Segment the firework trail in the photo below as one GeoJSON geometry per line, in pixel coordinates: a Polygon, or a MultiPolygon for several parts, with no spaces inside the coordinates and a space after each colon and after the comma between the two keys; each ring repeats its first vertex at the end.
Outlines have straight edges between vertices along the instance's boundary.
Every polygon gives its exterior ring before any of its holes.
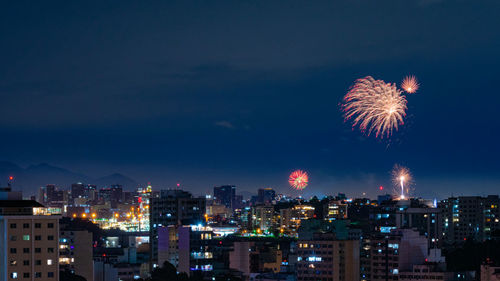
{"type": "Polygon", "coordinates": [[[376,80],[370,76],[356,80],[356,81],[344,98],[341,106],[344,113],[344,117],[345,121],[352,120],[353,126],[354,127],[359,125],[360,130],[368,135],[375,133],[375,137],[390,137],[394,130],[398,130],[398,127],[404,123],[403,119],[406,115],[407,101],[401,90],[397,89],[395,84],[386,83],[381,80],[376,80]]]}
{"type": "Polygon", "coordinates": [[[392,171],[392,180],[394,184],[394,192],[397,197],[402,200],[409,196],[411,184],[413,183],[411,174],[408,168],[399,165],[395,165],[392,171]]]}
{"type": "Polygon", "coordinates": [[[415,93],[416,93],[420,86],[416,77],[412,75],[404,78],[401,84],[401,88],[408,93],[412,94],[415,93]]]}
{"type": "Polygon", "coordinates": [[[289,183],[291,186],[293,188],[297,190],[303,190],[308,184],[308,174],[305,172],[301,170],[297,170],[293,172],[292,172],[289,177],[289,183]]]}

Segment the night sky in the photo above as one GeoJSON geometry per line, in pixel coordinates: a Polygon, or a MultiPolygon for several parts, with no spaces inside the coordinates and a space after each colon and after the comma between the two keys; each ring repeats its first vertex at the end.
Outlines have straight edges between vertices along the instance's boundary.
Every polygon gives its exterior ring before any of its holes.
{"type": "Polygon", "coordinates": [[[3,1],[0,5],[0,160],[11,161],[22,166],[44,162],[96,177],[119,172],[141,182],[151,181],[156,188],[172,187],[179,181],[184,188],[197,193],[209,192],[214,185],[235,184],[239,190],[254,191],[261,187],[272,187],[281,192],[288,192],[288,174],[296,168],[308,171],[311,179],[304,195],[320,195],[344,192],[351,196],[377,195],[380,184],[390,190],[390,172],[395,163],[407,166],[413,174],[416,196],[441,198],[448,195],[497,194],[500,186],[500,121],[498,117],[500,100],[500,1],[411,0],[377,1],[233,1],[49,1],[3,1]],[[404,125],[389,141],[368,137],[344,122],[338,104],[355,79],[370,75],[377,79],[398,83],[408,74],[415,74],[421,82],[419,93],[408,96],[408,116],[404,125]]]}

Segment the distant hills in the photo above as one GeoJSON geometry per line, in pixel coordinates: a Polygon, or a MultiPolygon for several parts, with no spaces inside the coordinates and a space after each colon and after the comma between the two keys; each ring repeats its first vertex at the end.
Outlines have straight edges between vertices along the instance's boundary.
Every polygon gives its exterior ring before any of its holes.
{"type": "Polygon", "coordinates": [[[81,182],[87,184],[94,184],[100,187],[109,186],[115,184],[119,184],[123,186],[125,190],[130,190],[135,189],[138,185],[136,181],[131,178],[121,174],[116,173],[99,178],[95,178],[82,174],[76,173],[67,169],[50,165],[46,163],[31,165],[26,168],[23,168],[14,163],[6,161],[0,161],[0,186],[6,186],[9,176],[13,176],[14,180],[12,185],[14,190],[22,190],[24,196],[34,195],[37,194],[39,187],[49,184],[54,184],[59,187],[64,188],[68,188],[72,183],[81,182]]]}

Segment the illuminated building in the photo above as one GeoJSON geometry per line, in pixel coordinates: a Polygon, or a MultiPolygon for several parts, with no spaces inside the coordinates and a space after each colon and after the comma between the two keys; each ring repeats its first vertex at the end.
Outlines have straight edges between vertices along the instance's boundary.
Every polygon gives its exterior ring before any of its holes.
{"type": "Polygon", "coordinates": [[[410,229],[394,229],[387,233],[381,233],[371,238],[369,246],[370,256],[371,261],[370,268],[371,281],[381,281],[389,279],[397,279],[399,272],[412,270],[413,265],[418,265],[423,263],[428,256],[427,237],[420,235],[418,231],[410,229]]]}
{"type": "Polygon", "coordinates": [[[51,184],[41,187],[39,192],[38,201],[46,206],[53,207],[63,208],[64,205],[68,205],[68,192],[64,190],[58,190],[55,185],[51,184]]]}
{"type": "Polygon", "coordinates": [[[46,208],[35,201],[29,200],[2,200],[0,203],[0,261],[1,267],[0,281],[4,281],[16,279],[29,279],[52,280],[56,281],[59,280],[59,252],[58,250],[60,209],[50,208],[46,208]]]}
{"type": "Polygon", "coordinates": [[[303,205],[297,205],[290,208],[280,210],[280,227],[284,233],[287,233],[293,236],[297,236],[297,231],[300,226],[301,221],[310,219],[314,217],[314,213],[315,209],[313,206],[303,205]]]}
{"type": "Polygon", "coordinates": [[[433,248],[438,247],[441,243],[442,223],[442,210],[435,208],[430,208],[426,206],[424,207],[411,207],[401,210],[396,210],[396,228],[407,228],[411,229],[414,228],[418,230],[420,234],[425,236],[428,240],[428,248],[433,248]]]}
{"type": "Polygon", "coordinates": [[[315,280],[336,281],[355,281],[359,280],[359,244],[359,240],[337,240],[334,233],[314,233],[312,239],[304,240],[299,237],[298,245],[297,270],[297,281],[315,280]]]}
{"type": "Polygon", "coordinates": [[[151,253],[152,265],[157,264],[158,254],[158,227],[180,224],[190,225],[191,224],[199,224],[205,222],[206,204],[206,200],[204,197],[194,198],[191,193],[180,190],[161,190],[159,195],[151,198],[150,213],[150,231],[151,253]]]}
{"type": "Polygon", "coordinates": [[[82,276],[88,280],[93,280],[94,273],[93,260],[92,233],[84,229],[72,228],[71,226],[61,223],[60,237],[59,242],[59,261],[61,269],[62,270],[66,269],[75,274],[82,276]]]}
{"type": "Polygon", "coordinates": [[[462,243],[468,239],[472,239],[478,241],[482,241],[491,239],[491,234],[496,230],[500,230],[500,200],[498,195],[490,195],[486,197],[475,196],[453,197],[443,200],[439,203],[439,207],[443,212],[442,232],[443,238],[446,242],[451,244],[456,243],[462,243]]]}
{"type": "Polygon", "coordinates": [[[270,205],[260,205],[252,208],[252,221],[254,229],[257,229],[258,234],[271,232],[275,224],[274,211],[274,206],[270,205]]]}
{"type": "Polygon", "coordinates": [[[324,204],[323,207],[323,217],[330,220],[335,219],[347,219],[348,215],[348,205],[342,202],[342,201],[335,200],[331,200],[324,204]]]}
{"type": "Polygon", "coordinates": [[[162,264],[167,261],[175,266],[178,272],[183,272],[191,274],[195,271],[208,272],[213,271],[214,255],[214,251],[218,244],[216,240],[213,240],[214,233],[210,230],[202,226],[178,225],[171,225],[158,228],[158,263],[162,264]]]}

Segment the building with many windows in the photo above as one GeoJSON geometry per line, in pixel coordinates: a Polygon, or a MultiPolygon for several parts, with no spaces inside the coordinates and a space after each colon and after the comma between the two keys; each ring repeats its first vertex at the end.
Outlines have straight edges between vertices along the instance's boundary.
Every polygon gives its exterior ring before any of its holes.
{"type": "Polygon", "coordinates": [[[500,230],[500,199],[498,195],[490,195],[486,197],[472,196],[451,197],[440,202],[439,207],[443,213],[443,221],[442,234],[443,238],[448,244],[461,243],[468,239],[472,239],[478,241],[482,241],[490,239],[492,234],[495,230],[500,230]]]}
{"type": "Polygon", "coordinates": [[[314,217],[315,208],[313,206],[305,205],[296,205],[292,207],[280,210],[280,229],[282,233],[288,234],[292,236],[297,236],[297,231],[300,226],[302,221],[310,219],[314,217]]]}
{"type": "Polygon", "coordinates": [[[360,266],[359,261],[360,245],[359,240],[338,240],[334,233],[313,233],[313,240],[301,240],[299,237],[298,245],[297,270],[297,281],[315,280],[334,281],[355,281],[359,280],[360,276],[359,270],[360,266]]]}
{"type": "Polygon", "coordinates": [[[92,233],[85,229],[72,227],[72,225],[61,223],[60,228],[59,250],[60,254],[59,259],[61,270],[66,270],[77,275],[83,276],[87,280],[93,280],[94,272],[93,256],[92,233]]]}
{"type": "Polygon", "coordinates": [[[0,281],[15,280],[19,279],[24,280],[30,280],[34,279],[59,281],[59,219],[60,209],[46,208],[35,201],[29,200],[2,200],[0,203],[0,266],[0,281]]]}
{"type": "Polygon", "coordinates": [[[194,198],[190,192],[179,190],[161,190],[158,196],[154,196],[151,198],[150,215],[150,235],[151,255],[152,265],[158,264],[158,228],[171,225],[186,225],[195,224],[197,225],[205,222],[206,204],[206,199],[203,197],[194,198]]]}
{"type": "Polygon", "coordinates": [[[158,264],[161,266],[166,261],[170,263],[176,267],[178,272],[184,272],[190,274],[196,271],[205,272],[209,272],[213,271],[214,255],[215,247],[217,247],[216,242],[213,238],[214,235],[212,231],[202,226],[178,225],[171,225],[162,227],[158,229],[158,264]]]}

